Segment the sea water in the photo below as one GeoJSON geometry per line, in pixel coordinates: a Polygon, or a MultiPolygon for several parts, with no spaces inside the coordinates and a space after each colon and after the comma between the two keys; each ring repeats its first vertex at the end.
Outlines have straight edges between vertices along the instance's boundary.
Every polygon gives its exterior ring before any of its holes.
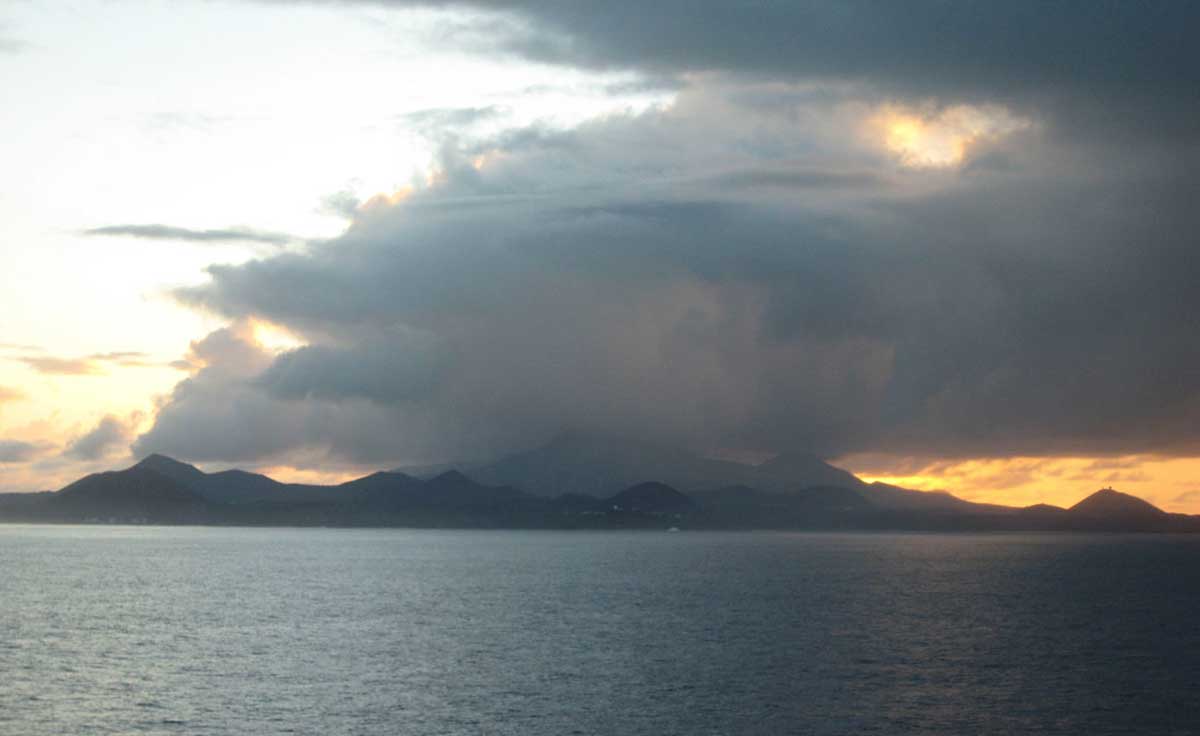
{"type": "Polygon", "coordinates": [[[0,526],[0,734],[77,734],[787,734],[1200,734],[1200,537],[1116,535],[985,535],[455,531],[48,526],[0,526]]]}

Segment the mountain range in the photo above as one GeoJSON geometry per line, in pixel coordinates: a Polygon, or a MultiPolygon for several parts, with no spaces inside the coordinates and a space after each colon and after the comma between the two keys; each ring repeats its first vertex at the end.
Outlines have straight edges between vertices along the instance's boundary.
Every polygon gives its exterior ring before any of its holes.
{"type": "Polygon", "coordinates": [[[758,466],[700,457],[678,450],[621,440],[564,435],[543,446],[492,462],[384,471],[330,486],[285,483],[240,469],[211,473],[162,455],[150,455],[128,469],[92,474],[54,492],[0,495],[0,521],[202,524],[577,528],[678,527],[723,529],[1089,530],[1094,531],[1200,531],[1200,517],[1167,513],[1136,497],[1105,488],[1067,509],[1041,504],[1023,508],[971,503],[944,492],[921,492],[863,480],[810,454],[786,454],[758,466]]]}

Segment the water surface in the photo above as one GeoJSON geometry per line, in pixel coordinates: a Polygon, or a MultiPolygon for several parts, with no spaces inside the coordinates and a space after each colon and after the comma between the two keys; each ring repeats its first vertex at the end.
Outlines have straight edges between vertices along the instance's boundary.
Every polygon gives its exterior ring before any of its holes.
{"type": "Polygon", "coordinates": [[[0,733],[7,734],[624,734],[1200,734],[1200,537],[1117,535],[985,535],[451,531],[39,526],[0,526],[0,733]]]}

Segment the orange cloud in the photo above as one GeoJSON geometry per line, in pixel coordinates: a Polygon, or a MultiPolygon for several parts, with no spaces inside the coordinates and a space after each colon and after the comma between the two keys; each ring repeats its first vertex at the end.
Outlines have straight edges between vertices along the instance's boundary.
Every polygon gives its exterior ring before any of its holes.
{"type": "Polygon", "coordinates": [[[107,373],[107,366],[134,367],[152,367],[157,364],[148,360],[145,353],[129,351],[116,351],[118,352],[99,353],[77,358],[66,358],[51,356],[23,356],[14,358],[40,374],[69,376],[102,375],[107,373]]]}

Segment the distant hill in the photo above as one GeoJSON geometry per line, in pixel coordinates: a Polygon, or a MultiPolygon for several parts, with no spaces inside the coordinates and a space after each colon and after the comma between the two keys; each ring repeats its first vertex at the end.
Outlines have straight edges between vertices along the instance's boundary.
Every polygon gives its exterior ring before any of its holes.
{"type": "Polygon", "coordinates": [[[292,503],[330,502],[336,500],[336,494],[330,486],[282,483],[267,476],[236,469],[208,474],[191,465],[160,454],[151,454],[133,467],[147,468],[170,478],[193,491],[210,502],[221,504],[246,504],[260,502],[285,500],[292,503]]]}
{"type": "Polygon", "coordinates": [[[1142,499],[1106,487],[1094,493],[1067,509],[1065,516],[1072,520],[1076,527],[1099,530],[1158,531],[1188,531],[1200,518],[1178,514],[1170,514],[1142,499]]]}
{"type": "Polygon", "coordinates": [[[175,523],[184,522],[202,522],[211,516],[210,503],[176,480],[147,467],[136,466],[125,470],[105,472],[87,476],[46,497],[43,502],[49,514],[75,518],[124,521],[140,520],[175,523]]]}
{"type": "Polygon", "coordinates": [[[1069,508],[1069,512],[1075,515],[1099,518],[1153,519],[1161,519],[1167,516],[1166,512],[1144,500],[1112,489],[1107,488],[1097,491],[1069,508]]]}
{"type": "Polygon", "coordinates": [[[682,513],[696,508],[695,502],[687,496],[665,484],[654,481],[641,483],[626,489],[610,497],[606,502],[613,510],[626,510],[634,512],[657,513],[682,513]]]}

